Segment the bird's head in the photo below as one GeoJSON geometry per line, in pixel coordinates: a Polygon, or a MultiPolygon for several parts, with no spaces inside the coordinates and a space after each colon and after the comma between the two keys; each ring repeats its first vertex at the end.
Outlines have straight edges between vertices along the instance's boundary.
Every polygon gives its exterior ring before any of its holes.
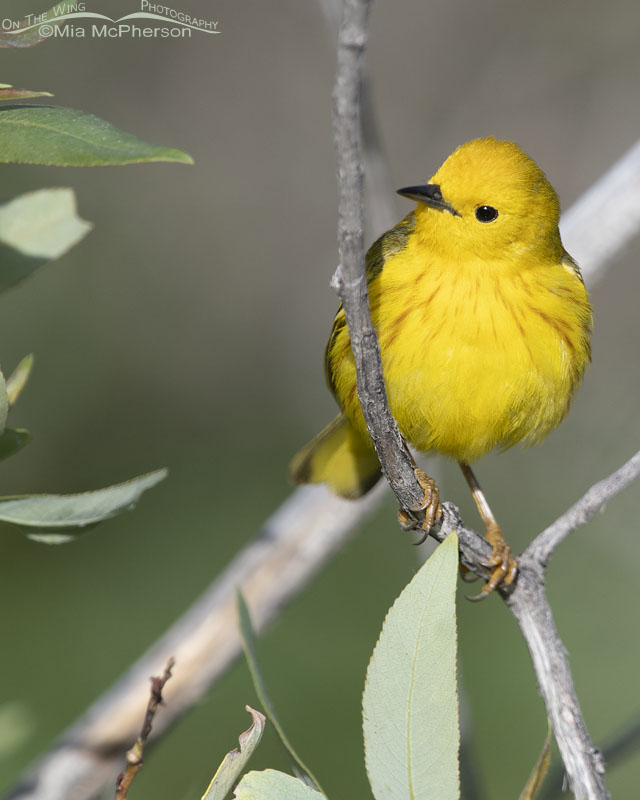
{"type": "Polygon", "coordinates": [[[514,143],[484,137],[457,147],[427,184],[400,189],[397,193],[419,202],[416,214],[416,233],[433,252],[449,257],[458,262],[477,260],[494,263],[505,262],[526,254],[541,258],[561,256],[562,247],[558,230],[559,202],[555,191],[538,165],[514,143]]]}

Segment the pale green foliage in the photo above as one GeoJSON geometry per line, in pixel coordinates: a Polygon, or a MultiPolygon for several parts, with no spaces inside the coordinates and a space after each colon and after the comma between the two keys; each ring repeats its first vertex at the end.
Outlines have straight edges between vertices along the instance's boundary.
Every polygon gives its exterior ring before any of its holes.
{"type": "Polygon", "coordinates": [[[302,780],[278,771],[269,769],[261,772],[253,771],[244,776],[237,788],[234,797],[238,800],[322,800],[324,795],[305,784],[302,780]]]}
{"type": "Polygon", "coordinates": [[[534,800],[538,795],[547,773],[551,759],[550,747],[552,730],[550,720],[548,719],[547,733],[541,751],[529,777],[527,782],[520,795],[518,800],[534,800]]]}
{"type": "Polygon", "coordinates": [[[0,291],[7,289],[28,276],[37,268],[48,261],[59,258],[82,239],[91,229],[93,225],[77,216],[75,196],[73,190],[65,188],[39,190],[22,195],[0,206],[0,291]]]}
{"type": "Polygon", "coordinates": [[[0,106],[0,162],[27,163],[63,166],[87,166],[120,165],[145,162],[169,161],[193,164],[191,157],[178,150],[149,144],[93,115],[79,110],[43,105],[0,106]]]}
{"type": "Polygon", "coordinates": [[[8,84],[0,84],[0,101],[31,99],[38,97],[53,97],[52,93],[44,91],[23,89],[15,88],[8,84]]]}
{"type": "MultiPolygon", "coordinates": [[[[118,165],[148,161],[173,161],[192,164],[192,158],[180,151],[149,144],[92,115],[81,111],[42,105],[12,105],[0,105],[0,161],[68,166],[118,165]]],[[[74,192],[69,189],[50,189],[28,193],[0,206],[0,292],[7,289],[25,278],[45,262],[59,258],[86,235],[92,225],[77,216],[74,192]]],[[[28,529],[30,538],[51,544],[63,543],[73,538],[69,531],[83,531],[134,505],[142,493],[165,477],[166,470],[159,471],[98,491],[74,495],[41,495],[0,498],[0,521],[28,529]]],[[[30,441],[29,431],[5,429],[7,415],[26,384],[33,360],[29,355],[18,367],[6,385],[0,372],[0,461],[14,455],[30,441]]],[[[40,35],[36,27],[11,36],[0,34],[0,46],[24,47],[39,43],[40,35]]],[[[0,84],[0,100],[13,100],[47,93],[12,88],[9,84],[0,84]]]]}
{"type": "Polygon", "coordinates": [[[22,359],[7,380],[7,389],[9,408],[13,407],[26,385],[32,370],[34,361],[33,354],[29,354],[22,359]]]}
{"type": "Polygon", "coordinates": [[[9,400],[6,382],[1,371],[0,373],[0,435],[5,430],[6,423],[9,407],[9,400]]]}
{"type": "Polygon", "coordinates": [[[288,756],[293,771],[308,785],[315,789],[321,790],[320,784],[295,750],[281,725],[267,691],[266,685],[262,676],[257,658],[256,645],[256,640],[248,608],[241,591],[237,590],[237,611],[243,646],[256,693],[288,756]]]}
{"type": "Polygon", "coordinates": [[[246,709],[252,716],[252,723],[249,729],[240,734],[239,739],[240,749],[235,748],[227,754],[215,774],[201,800],[224,800],[241,774],[258,744],[263,734],[266,721],[265,717],[259,712],[247,705],[246,709]]]}
{"type": "Polygon", "coordinates": [[[126,482],[95,491],[66,495],[45,494],[11,498],[0,498],[0,521],[30,529],[29,538],[49,544],[59,544],[70,540],[79,532],[134,506],[143,492],[153,487],[167,476],[167,471],[162,469],[126,482]]]}
{"type": "Polygon", "coordinates": [[[455,595],[458,565],[458,536],[452,532],[432,555],[400,595],[388,613],[368,669],[363,701],[363,723],[367,772],[376,800],[456,800],[459,796],[459,727],[456,676],[456,628],[455,595]]]}

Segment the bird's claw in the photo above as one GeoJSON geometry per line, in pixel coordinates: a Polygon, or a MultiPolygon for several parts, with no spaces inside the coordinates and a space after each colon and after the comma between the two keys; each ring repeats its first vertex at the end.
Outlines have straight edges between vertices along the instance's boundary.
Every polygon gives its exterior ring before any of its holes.
{"type": "Polygon", "coordinates": [[[442,517],[442,509],[439,498],[439,490],[434,479],[415,466],[414,472],[417,480],[424,492],[424,498],[420,505],[407,510],[399,509],[398,514],[398,521],[403,530],[415,530],[417,525],[413,514],[424,512],[425,520],[418,525],[423,532],[421,537],[415,544],[422,544],[426,539],[431,529],[442,517]]]}
{"type": "Polygon", "coordinates": [[[512,585],[517,575],[518,569],[517,562],[498,525],[494,524],[488,529],[485,537],[493,547],[493,554],[486,564],[489,568],[494,567],[490,578],[478,595],[467,597],[470,601],[477,602],[485,599],[499,587],[512,585]]]}
{"type": "Polygon", "coordinates": [[[472,583],[478,580],[479,576],[474,573],[468,568],[461,563],[459,566],[459,571],[460,577],[462,581],[468,583],[472,583]]]}

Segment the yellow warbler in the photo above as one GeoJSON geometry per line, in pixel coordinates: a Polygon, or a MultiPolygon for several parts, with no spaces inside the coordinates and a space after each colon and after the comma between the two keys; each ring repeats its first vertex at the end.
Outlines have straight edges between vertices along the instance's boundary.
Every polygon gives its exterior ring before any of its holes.
{"type": "MultiPolygon", "coordinates": [[[[399,194],[417,201],[417,208],[373,244],[365,258],[372,319],[378,335],[388,400],[403,437],[420,451],[441,453],[461,462],[488,528],[498,524],[478,498],[468,464],[496,448],[540,441],[563,420],[590,358],[590,305],[578,267],[563,247],[558,229],[559,205],[555,191],[538,165],[512,142],[483,137],[458,147],[427,184],[400,189],[399,194]]],[[[291,475],[295,482],[326,482],[337,494],[354,499],[369,490],[380,477],[380,467],[365,425],[356,390],[356,373],[344,311],[339,307],[326,350],[326,375],[342,413],[292,460],[291,475]]],[[[490,590],[514,567],[508,558],[496,559],[502,570],[490,590]]]]}

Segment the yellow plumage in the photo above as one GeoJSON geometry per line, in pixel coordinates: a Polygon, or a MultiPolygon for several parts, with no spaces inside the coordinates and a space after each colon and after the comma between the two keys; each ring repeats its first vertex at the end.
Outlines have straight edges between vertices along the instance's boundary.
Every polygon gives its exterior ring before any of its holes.
{"type": "MultiPolygon", "coordinates": [[[[557,195],[538,166],[513,143],[486,138],[464,144],[451,155],[427,185],[400,192],[419,201],[416,210],[376,241],[367,254],[368,287],[373,324],[377,330],[389,403],[403,436],[421,452],[435,451],[464,462],[472,462],[494,449],[541,441],[562,420],[590,358],[590,306],[578,268],[562,247],[558,229],[559,211],[557,195]]],[[[339,308],[326,351],[326,376],[343,413],[293,460],[290,473],[295,482],[327,482],[338,494],[355,498],[371,488],[380,470],[357,398],[355,368],[343,311],[339,308]]]]}

